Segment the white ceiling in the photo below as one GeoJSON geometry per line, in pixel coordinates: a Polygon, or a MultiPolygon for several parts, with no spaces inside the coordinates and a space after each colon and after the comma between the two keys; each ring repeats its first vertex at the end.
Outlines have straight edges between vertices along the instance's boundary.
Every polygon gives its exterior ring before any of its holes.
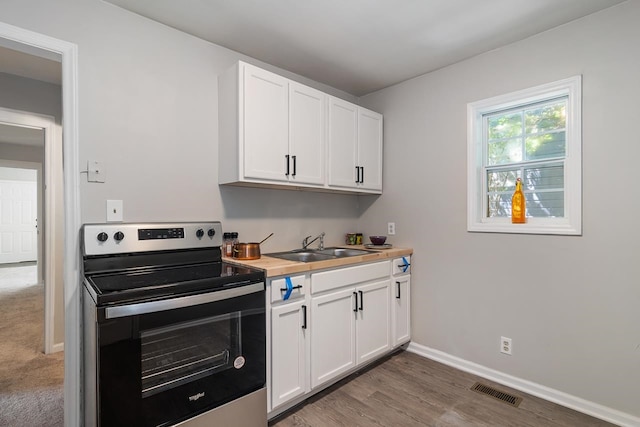
{"type": "Polygon", "coordinates": [[[563,24],[619,3],[623,0],[310,0],[105,0],[111,3],[159,22],[273,65],[356,95],[360,96],[516,41],[563,24]]]}

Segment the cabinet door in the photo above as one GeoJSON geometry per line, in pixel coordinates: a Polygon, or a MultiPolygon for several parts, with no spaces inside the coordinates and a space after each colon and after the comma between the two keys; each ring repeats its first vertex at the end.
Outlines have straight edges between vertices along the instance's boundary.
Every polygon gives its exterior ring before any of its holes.
{"type": "Polygon", "coordinates": [[[382,190],[382,161],[383,149],[382,142],[383,138],[382,127],[383,120],[382,115],[359,107],[358,112],[358,164],[361,168],[360,187],[369,190],[382,190]]]}
{"type": "Polygon", "coordinates": [[[244,64],[243,85],[244,90],[240,108],[240,114],[243,119],[239,130],[243,143],[240,161],[244,161],[244,178],[253,178],[286,181],[286,157],[288,153],[288,80],[282,77],[264,70],[244,64]]]}
{"type": "Polygon", "coordinates": [[[302,328],[306,325],[304,300],[297,301],[271,308],[271,347],[272,351],[271,364],[271,401],[274,408],[306,392],[306,355],[305,346],[307,329],[302,328]]]}
{"type": "Polygon", "coordinates": [[[291,165],[291,173],[289,177],[290,182],[313,184],[324,184],[325,176],[326,106],[326,95],[319,91],[290,81],[289,92],[289,150],[291,165]]]}
{"type": "Polygon", "coordinates": [[[329,175],[327,183],[331,186],[349,187],[356,188],[357,132],[357,128],[358,106],[336,98],[330,97],[329,106],[329,124],[328,171],[329,175]]]}
{"type": "Polygon", "coordinates": [[[391,307],[392,307],[392,331],[393,333],[392,342],[393,348],[410,341],[410,275],[404,276],[394,277],[392,285],[391,307]]]}
{"type": "Polygon", "coordinates": [[[354,367],[356,363],[355,350],[355,306],[354,289],[350,288],[311,299],[311,387],[314,388],[338,376],[354,367]]]}
{"type": "Polygon", "coordinates": [[[389,280],[381,281],[361,286],[356,289],[358,296],[358,311],[356,323],[356,334],[357,364],[362,363],[374,358],[379,355],[383,354],[390,349],[390,331],[389,284],[389,280]]]}

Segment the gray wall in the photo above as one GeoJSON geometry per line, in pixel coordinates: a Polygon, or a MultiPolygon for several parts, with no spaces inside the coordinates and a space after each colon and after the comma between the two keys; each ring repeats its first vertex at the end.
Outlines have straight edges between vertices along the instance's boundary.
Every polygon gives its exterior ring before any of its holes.
{"type": "MultiPolygon", "coordinates": [[[[225,229],[240,232],[240,239],[255,241],[274,231],[274,236],[263,246],[263,252],[285,249],[299,245],[304,236],[326,230],[328,244],[343,242],[343,233],[354,230],[357,223],[358,209],[356,196],[302,193],[290,191],[219,187],[217,183],[217,75],[240,59],[261,64],[227,49],[203,41],[97,0],[48,1],[44,0],[11,0],[3,2],[3,22],[76,43],[79,48],[79,115],[80,161],[83,166],[89,160],[102,161],[106,169],[105,184],[87,183],[84,174],[81,179],[82,222],[102,222],[106,220],[105,199],[123,199],[125,221],[167,221],[221,219],[225,229]]],[[[297,80],[349,100],[356,100],[352,96],[288,73],[282,73],[297,80]]]]}
{"type": "MultiPolygon", "coordinates": [[[[380,198],[222,187],[217,186],[217,75],[243,56],[126,12],[98,0],[5,0],[2,4],[4,22],[78,44],[79,52],[80,161],[97,160],[106,164],[107,182],[93,185],[82,179],[81,202],[83,223],[105,221],[105,199],[124,199],[124,219],[130,221],[222,219],[225,229],[239,230],[242,239],[255,240],[275,231],[263,252],[297,246],[303,236],[325,230],[329,244],[341,243],[343,233],[356,229],[371,234],[384,232],[388,221],[396,221],[398,234],[390,243],[414,247],[413,323],[416,342],[483,365],[637,415],[640,378],[638,261],[638,237],[632,222],[639,203],[623,185],[632,183],[634,161],[640,149],[635,130],[636,103],[640,90],[635,80],[640,66],[636,48],[640,7],[632,2],[366,97],[368,107],[385,114],[385,193],[380,198]],[[497,235],[466,233],[466,103],[577,74],[584,75],[584,235],[580,237],[497,235]],[[513,357],[498,354],[499,335],[513,337],[513,357]],[[624,209],[615,209],[614,201],[625,201],[624,209]]],[[[310,85],[353,101],[351,96],[317,84],[310,85]]],[[[283,73],[309,85],[305,79],[283,73]]]]}
{"type": "MultiPolygon", "coordinates": [[[[62,113],[61,86],[4,73],[0,73],[0,107],[26,112],[42,114],[54,117],[56,125],[52,155],[52,162],[58,166],[60,174],[54,174],[55,187],[54,202],[56,211],[53,226],[57,237],[54,248],[56,254],[53,275],[53,297],[54,301],[53,310],[53,344],[59,346],[64,343],[64,310],[63,287],[64,215],[62,168],[62,134],[61,125],[62,113]]],[[[44,148],[24,145],[0,143],[0,159],[18,161],[36,162],[43,165],[42,169],[44,174],[44,148]]]]}
{"type": "Polygon", "coordinates": [[[417,343],[484,366],[640,417],[640,285],[640,237],[636,220],[640,207],[637,170],[640,147],[637,134],[640,62],[637,48],[640,37],[640,3],[631,1],[514,44],[369,95],[362,100],[364,105],[385,114],[385,155],[384,196],[361,206],[361,229],[378,229],[389,220],[395,220],[398,234],[392,242],[414,247],[412,304],[413,339],[417,343]],[[472,233],[466,231],[466,106],[470,102],[577,75],[583,74],[583,233],[582,237],[472,233]],[[500,335],[513,338],[513,356],[499,354],[500,335]]]}
{"type": "Polygon", "coordinates": [[[44,149],[41,147],[30,146],[8,143],[0,142],[0,159],[5,160],[31,162],[43,164],[44,160],[44,149]]]}

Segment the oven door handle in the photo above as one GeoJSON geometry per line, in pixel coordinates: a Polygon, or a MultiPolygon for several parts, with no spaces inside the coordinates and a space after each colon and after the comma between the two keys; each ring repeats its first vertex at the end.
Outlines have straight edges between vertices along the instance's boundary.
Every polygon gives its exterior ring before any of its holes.
{"type": "Polygon", "coordinates": [[[232,288],[224,290],[189,296],[173,298],[165,300],[146,302],[113,307],[107,307],[105,310],[105,318],[110,319],[138,315],[188,307],[214,302],[226,300],[241,296],[247,295],[265,290],[265,284],[262,282],[249,285],[232,288]]]}

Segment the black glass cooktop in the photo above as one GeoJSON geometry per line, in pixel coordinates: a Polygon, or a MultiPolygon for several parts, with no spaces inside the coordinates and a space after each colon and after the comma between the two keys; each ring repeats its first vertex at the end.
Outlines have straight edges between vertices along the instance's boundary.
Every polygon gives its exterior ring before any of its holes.
{"type": "Polygon", "coordinates": [[[97,299],[96,304],[104,304],[137,301],[156,299],[172,296],[212,291],[264,281],[264,275],[262,271],[223,262],[213,262],[193,265],[184,265],[165,267],[151,267],[131,269],[115,272],[103,272],[86,275],[87,282],[93,289],[97,299]]]}

